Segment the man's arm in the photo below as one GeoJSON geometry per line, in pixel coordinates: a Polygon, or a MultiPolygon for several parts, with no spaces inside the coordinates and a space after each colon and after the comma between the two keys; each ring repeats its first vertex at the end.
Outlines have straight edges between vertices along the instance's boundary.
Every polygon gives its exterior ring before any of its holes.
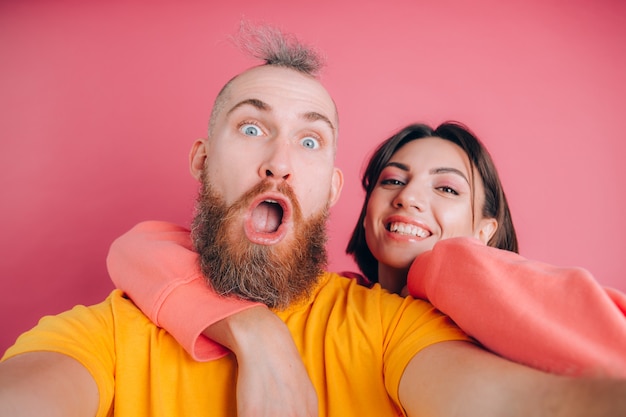
{"type": "Polygon", "coordinates": [[[31,352],[21,354],[0,363],[0,416],[6,416],[19,417],[23,416],[78,417],[95,416],[99,405],[99,397],[97,385],[89,372],[77,361],[65,355],[51,352],[31,352]]]}
{"type": "Polygon", "coordinates": [[[573,378],[544,373],[506,360],[466,342],[442,342],[430,346],[418,353],[407,366],[400,382],[399,392],[400,400],[408,415],[413,417],[424,415],[478,417],[501,416],[550,416],[587,417],[626,416],[626,380],[573,378]]]}

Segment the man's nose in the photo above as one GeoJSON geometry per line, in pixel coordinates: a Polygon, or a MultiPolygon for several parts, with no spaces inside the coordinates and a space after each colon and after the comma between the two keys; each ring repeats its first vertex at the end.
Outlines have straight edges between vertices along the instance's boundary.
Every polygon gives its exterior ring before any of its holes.
{"type": "Polygon", "coordinates": [[[266,150],[266,154],[259,169],[259,177],[264,178],[287,181],[291,178],[293,170],[291,155],[291,144],[285,140],[277,140],[266,150]]]}

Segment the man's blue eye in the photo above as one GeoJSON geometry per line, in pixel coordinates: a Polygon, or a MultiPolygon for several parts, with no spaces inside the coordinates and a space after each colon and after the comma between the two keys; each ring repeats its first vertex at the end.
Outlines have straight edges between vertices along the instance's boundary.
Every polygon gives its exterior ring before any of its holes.
{"type": "Polygon", "coordinates": [[[246,135],[251,136],[260,136],[262,133],[261,129],[257,126],[252,124],[245,124],[241,126],[240,131],[246,135]]]}
{"type": "Polygon", "coordinates": [[[319,144],[317,140],[313,138],[309,137],[305,137],[301,142],[301,143],[305,148],[314,149],[318,148],[319,146],[319,144]]]}

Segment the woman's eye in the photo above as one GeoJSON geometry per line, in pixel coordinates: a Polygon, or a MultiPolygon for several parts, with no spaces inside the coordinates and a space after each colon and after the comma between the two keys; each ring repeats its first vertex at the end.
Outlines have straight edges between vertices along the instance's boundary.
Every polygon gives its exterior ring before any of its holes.
{"type": "Polygon", "coordinates": [[[397,179],[383,179],[385,180],[381,180],[380,184],[383,185],[401,185],[405,184],[401,181],[397,179]]]}
{"type": "Polygon", "coordinates": [[[240,127],[240,131],[244,134],[248,136],[261,136],[263,132],[262,131],[259,127],[253,124],[247,123],[248,124],[244,124],[240,127]]]}
{"type": "Polygon", "coordinates": [[[301,143],[303,147],[311,149],[315,149],[319,148],[320,145],[318,140],[314,138],[310,137],[306,137],[301,140],[301,143]]]}
{"type": "Polygon", "coordinates": [[[451,187],[444,186],[440,187],[437,188],[445,193],[454,194],[454,195],[458,195],[458,192],[452,188],[451,187]]]}

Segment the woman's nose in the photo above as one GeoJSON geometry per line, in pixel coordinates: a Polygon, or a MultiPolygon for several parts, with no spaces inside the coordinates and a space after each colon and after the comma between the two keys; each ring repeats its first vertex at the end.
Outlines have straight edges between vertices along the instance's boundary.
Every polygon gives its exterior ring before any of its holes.
{"type": "Polygon", "coordinates": [[[426,201],[425,197],[422,192],[415,187],[409,187],[407,186],[400,191],[396,196],[393,201],[393,206],[396,208],[403,208],[407,209],[414,208],[419,211],[423,211],[426,206],[426,201]]]}

